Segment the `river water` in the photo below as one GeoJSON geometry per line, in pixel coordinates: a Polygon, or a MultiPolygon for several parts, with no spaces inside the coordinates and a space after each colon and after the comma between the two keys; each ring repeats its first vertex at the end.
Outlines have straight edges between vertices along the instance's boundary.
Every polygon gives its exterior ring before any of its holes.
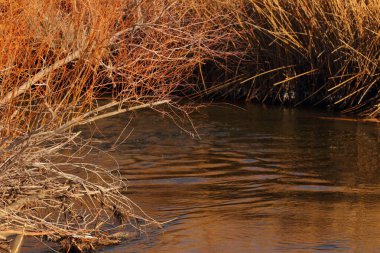
{"type": "MultiPolygon", "coordinates": [[[[174,123],[155,112],[145,111],[137,113],[127,130],[133,130],[130,136],[113,154],[119,164],[122,173],[129,181],[128,193],[130,198],[140,205],[148,214],[160,221],[177,218],[160,229],[154,229],[122,244],[102,251],[111,253],[134,252],[277,252],[380,252],[380,124],[324,118],[332,116],[313,111],[255,106],[234,106],[216,105],[205,107],[191,116],[200,138],[192,137],[177,127],[174,123]]],[[[109,141],[115,140],[131,116],[124,115],[97,123],[101,133],[96,138],[109,141]]],[[[98,159],[106,166],[112,166],[112,161],[98,159]]]]}

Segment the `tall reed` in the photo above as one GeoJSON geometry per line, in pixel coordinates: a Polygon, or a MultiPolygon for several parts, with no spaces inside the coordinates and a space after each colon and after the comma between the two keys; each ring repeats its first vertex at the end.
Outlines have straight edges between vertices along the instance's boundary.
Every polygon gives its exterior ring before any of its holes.
{"type": "Polygon", "coordinates": [[[244,57],[245,63],[237,65],[234,72],[241,74],[229,76],[231,80],[211,87],[209,91],[219,91],[219,95],[263,102],[277,102],[294,105],[303,103],[314,105],[326,105],[347,112],[353,112],[372,117],[380,117],[380,97],[379,88],[380,68],[380,0],[338,0],[326,1],[288,0],[264,1],[248,0],[240,10],[235,13],[238,18],[237,38],[240,50],[245,52],[244,57]]]}

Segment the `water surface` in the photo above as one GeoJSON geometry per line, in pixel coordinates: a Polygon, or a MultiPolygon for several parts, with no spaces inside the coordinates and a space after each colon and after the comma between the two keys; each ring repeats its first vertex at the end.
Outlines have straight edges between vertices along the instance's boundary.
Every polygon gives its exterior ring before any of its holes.
{"type": "MultiPolygon", "coordinates": [[[[113,154],[119,163],[122,173],[129,181],[128,195],[152,216],[161,221],[177,218],[160,229],[151,231],[121,245],[103,250],[103,252],[221,252],[380,252],[380,126],[372,123],[322,119],[325,114],[302,110],[248,106],[242,108],[223,106],[210,106],[191,116],[200,138],[193,138],[181,130],[172,122],[151,111],[138,112],[128,129],[133,129],[132,134],[113,154]]],[[[116,139],[129,120],[128,114],[97,123],[103,134],[95,136],[101,140],[111,141],[116,139]]],[[[111,160],[99,158],[105,166],[114,166],[111,160]]]]}
{"type": "MultiPolygon", "coordinates": [[[[380,126],[375,124],[321,119],[321,115],[308,111],[250,106],[239,109],[235,107],[213,106],[191,116],[201,139],[190,137],[168,120],[153,112],[139,113],[132,124],[133,133],[115,154],[124,175],[130,181],[129,196],[160,221],[177,217],[177,221],[167,224],[162,230],[147,234],[127,244],[109,249],[104,252],[321,252],[379,252],[380,246],[380,126]]],[[[101,123],[99,127],[109,137],[115,138],[126,123],[127,115],[110,121],[101,123]]]]}

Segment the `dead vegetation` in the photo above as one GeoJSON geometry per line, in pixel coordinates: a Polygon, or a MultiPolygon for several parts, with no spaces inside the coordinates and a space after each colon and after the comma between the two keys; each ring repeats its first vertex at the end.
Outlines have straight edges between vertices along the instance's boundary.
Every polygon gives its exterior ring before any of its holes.
{"type": "Polygon", "coordinates": [[[68,251],[92,251],[97,245],[115,243],[121,239],[120,232],[128,226],[140,229],[142,225],[161,225],[140,210],[124,193],[127,185],[119,176],[116,168],[103,168],[85,161],[85,154],[93,149],[88,140],[83,140],[75,127],[84,124],[93,124],[97,119],[164,104],[172,108],[171,94],[243,98],[247,100],[272,101],[295,104],[306,102],[315,104],[327,102],[347,111],[361,113],[371,117],[379,117],[379,59],[380,4],[378,0],[366,1],[298,1],[284,0],[278,1],[180,0],[116,0],[112,1],[96,0],[0,0],[0,190],[0,239],[7,245],[10,236],[19,235],[13,243],[13,252],[18,252],[24,236],[35,236],[59,243],[68,251]],[[98,104],[101,98],[110,99],[107,104],[98,104]]]}
{"type": "Polygon", "coordinates": [[[212,17],[206,16],[208,6],[201,2],[153,0],[109,1],[98,0],[90,1],[66,0],[55,1],[45,0],[0,0],[0,172],[0,238],[6,251],[9,238],[16,236],[11,251],[18,252],[24,236],[34,236],[58,243],[68,252],[93,251],[96,246],[117,243],[126,229],[134,228],[138,230],[150,225],[160,225],[141,210],[125,195],[127,184],[118,174],[117,168],[105,168],[86,162],[86,153],[95,149],[88,140],[83,140],[75,127],[84,124],[92,124],[98,119],[163,104],[173,107],[169,99],[173,90],[185,84],[196,68],[205,61],[223,57],[227,54],[221,49],[231,37],[228,26],[217,25],[222,20],[228,20],[229,12],[222,12],[212,17]],[[99,98],[110,100],[105,104],[99,104],[99,98]]]}
{"type": "Polygon", "coordinates": [[[207,90],[200,92],[204,95],[218,98],[239,99],[269,103],[278,103],[296,106],[301,104],[315,106],[325,106],[347,113],[353,113],[372,118],[378,118],[380,114],[380,15],[380,0],[346,0],[318,1],[298,0],[261,1],[247,0],[238,13],[237,42],[240,51],[245,52],[240,60],[229,64],[230,68],[236,70],[225,77],[224,81],[214,84],[215,77],[210,76],[207,90]]]}

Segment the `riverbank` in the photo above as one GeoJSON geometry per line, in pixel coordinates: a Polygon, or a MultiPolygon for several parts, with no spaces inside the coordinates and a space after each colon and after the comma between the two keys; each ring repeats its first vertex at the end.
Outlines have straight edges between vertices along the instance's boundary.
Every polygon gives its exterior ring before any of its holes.
{"type": "Polygon", "coordinates": [[[379,98],[379,47],[380,13],[378,0],[364,2],[335,0],[328,3],[290,0],[256,2],[239,0],[229,1],[206,0],[192,1],[148,1],[111,1],[95,0],[90,2],[73,0],[52,1],[46,0],[0,1],[0,166],[1,174],[0,188],[5,190],[0,203],[0,234],[5,242],[10,235],[37,236],[60,243],[66,248],[79,251],[90,250],[107,239],[112,240],[112,233],[108,230],[110,225],[140,227],[140,223],[161,225],[138,208],[123,192],[127,185],[119,176],[116,168],[102,168],[94,164],[82,162],[88,152],[95,152],[100,148],[89,139],[84,139],[77,129],[79,125],[96,124],[97,120],[122,113],[132,113],[141,108],[154,108],[180,125],[189,125],[187,109],[174,103],[175,97],[240,100],[296,106],[302,104],[321,105],[348,113],[354,113],[373,120],[380,116],[379,98]],[[105,105],[98,102],[105,95],[111,100],[105,105]],[[77,168],[84,172],[78,176],[77,168]]]}
{"type": "Polygon", "coordinates": [[[239,51],[244,52],[236,61],[224,62],[229,70],[217,75],[213,64],[205,65],[203,71],[208,74],[202,76],[198,80],[202,88],[198,95],[209,98],[223,98],[230,101],[242,100],[263,103],[272,103],[290,106],[309,106],[326,108],[348,114],[355,114],[370,118],[378,118],[380,110],[379,90],[380,32],[380,4],[379,0],[365,1],[344,1],[338,0],[328,1],[303,1],[282,0],[278,1],[244,1],[243,6],[236,15],[239,21],[236,28],[239,51]]]}

